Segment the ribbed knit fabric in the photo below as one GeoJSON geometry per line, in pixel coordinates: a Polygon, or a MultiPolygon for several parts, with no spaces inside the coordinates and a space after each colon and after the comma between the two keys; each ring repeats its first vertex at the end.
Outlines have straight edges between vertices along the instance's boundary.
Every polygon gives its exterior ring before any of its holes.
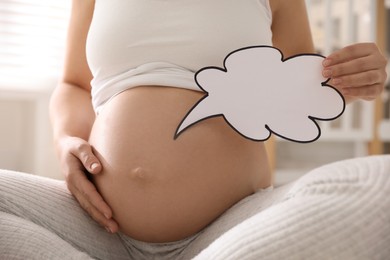
{"type": "Polygon", "coordinates": [[[89,259],[93,257],[101,259],[128,259],[127,251],[118,236],[109,234],[88,216],[74,199],[67,189],[64,182],[27,174],[5,171],[0,171],[0,259],[27,259],[32,260],[59,259],[89,259]]]}
{"type": "MultiPolygon", "coordinates": [[[[100,259],[114,260],[131,259],[137,260],[150,259],[178,259],[183,250],[198,234],[182,240],[168,243],[147,243],[135,240],[120,233],[113,235],[108,233],[105,229],[101,227],[85,213],[67,189],[64,182],[23,173],[1,170],[0,175],[0,260],[35,260],[100,259]]],[[[186,259],[193,257],[187,254],[186,259]]],[[[200,248],[194,252],[200,252],[200,248]]]]}
{"type": "Polygon", "coordinates": [[[109,260],[126,259],[192,259],[195,255],[197,260],[240,259],[340,259],[345,260],[374,259],[390,259],[390,156],[376,156],[333,163],[314,170],[295,182],[272,190],[262,190],[240,201],[202,231],[194,236],[178,242],[153,244],[136,241],[122,234],[110,235],[86,214],[70,194],[63,182],[26,174],[0,170],[0,260],[29,259],[33,260],[60,259],[105,259],[109,260]]]}
{"type": "Polygon", "coordinates": [[[216,260],[243,259],[295,259],[300,260],[304,259],[379,260],[390,259],[390,155],[343,161],[324,166],[312,171],[294,183],[290,184],[285,195],[275,201],[273,205],[245,220],[221,236],[194,259],[211,259],[216,260]]]}

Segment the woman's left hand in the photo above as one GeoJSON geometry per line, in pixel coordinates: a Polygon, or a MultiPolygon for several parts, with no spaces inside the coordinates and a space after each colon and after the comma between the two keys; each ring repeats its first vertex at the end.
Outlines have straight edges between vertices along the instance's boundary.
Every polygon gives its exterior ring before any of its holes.
{"type": "Polygon", "coordinates": [[[376,44],[372,43],[358,43],[346,47],[330,54],[323,62],[323,76],[327,78],[331,78],[330,85],[338,89],[348,101],[355,99],[373,100],[383,91],[385,82],[387,77],[386,70],[387,61],[378,48],[376,44]]]}

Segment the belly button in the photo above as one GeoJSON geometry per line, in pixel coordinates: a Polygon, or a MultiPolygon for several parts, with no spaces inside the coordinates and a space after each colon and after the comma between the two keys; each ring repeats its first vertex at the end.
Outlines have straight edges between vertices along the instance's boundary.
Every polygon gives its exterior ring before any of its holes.
{"type": "Polygon", "coordinates": [[[141,180],[145,181],[147,179],[146,172],[142,167],[137,167],[133,169],[132,169],[130,173],[130,177],[133,179],[137,180],[141,180]]]}

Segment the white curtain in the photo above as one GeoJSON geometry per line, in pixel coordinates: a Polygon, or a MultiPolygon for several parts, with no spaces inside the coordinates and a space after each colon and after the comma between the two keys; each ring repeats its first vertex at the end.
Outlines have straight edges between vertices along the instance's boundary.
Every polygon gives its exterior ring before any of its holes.
{"type": "Polygon", "coordinates": [[[66,32],[70,11],[71,0],[0,0],[0,82],[6,79],[11,80],[29,79],[34,78],[57,77],[61,72],[62,62],[66,37],[66,32]]]}

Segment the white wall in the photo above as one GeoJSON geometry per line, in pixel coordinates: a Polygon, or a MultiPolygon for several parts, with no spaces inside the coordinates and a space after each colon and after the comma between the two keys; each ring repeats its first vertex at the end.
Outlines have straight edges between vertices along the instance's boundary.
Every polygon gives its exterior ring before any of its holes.
{"type": "Polygon", "coordinates": [[[59,169],[58,162],[56,158],[52,141],[51,129],[48,114],[48,103],[51,90],[56,83],[53,79],[41,84],[39,88],[21,89],[14,85],[0,84],[0,168],[25,172],[55,178],[62,178],[59,169]]]}
{"type": "Polygon", "coordinates": [[[34,164],[31,156],[33,145],[33,127],[32,117],[34,116],[32,112],[32,102],[27,102],[3,100],[5,101],[0,102],[0,120],[1,124],[0,133],[0,167],[3,168],[24,171],[30,170],[34,164]]]}

